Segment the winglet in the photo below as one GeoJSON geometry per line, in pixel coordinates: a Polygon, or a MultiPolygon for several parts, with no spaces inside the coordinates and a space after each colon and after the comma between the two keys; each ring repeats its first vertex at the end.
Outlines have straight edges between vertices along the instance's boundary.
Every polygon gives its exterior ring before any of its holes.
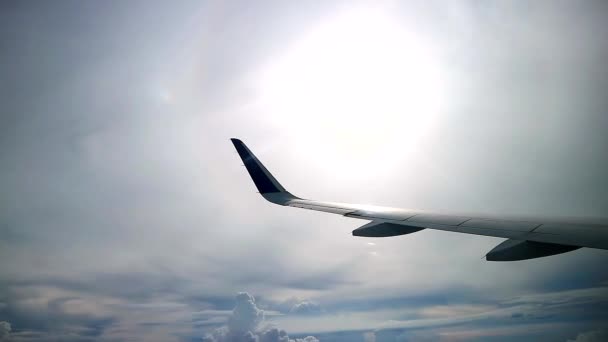
{"type": "Polygon", "coordinates": [[[272,175],[264,166],[247,147],[240,139],[232,138],[231,140],[260,194],[266,199],[271,202],[282,205],[286,205],[290,199],[299,199],[287,191],[272,175]]]}

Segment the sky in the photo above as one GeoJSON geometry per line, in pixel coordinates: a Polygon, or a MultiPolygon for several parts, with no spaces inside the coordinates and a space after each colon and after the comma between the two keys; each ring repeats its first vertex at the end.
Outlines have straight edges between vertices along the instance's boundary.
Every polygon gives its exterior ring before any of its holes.
{"type": "Polygon", "coordinates": [[[165,1],[2,1],[0,12],[0,341],[301,341],[558,341],[595,342],[608,340],[608,252],[588,248],[552,257],[497,264],[481,258],[503,239],[428,230],[406,236],[378,239],[353,237],[350,232],[367,221],[273,205],[261,199],[229,140],[240,137],[289,191],[302,198],[442,211],[537,216],[596,218],[608,216],[608,134],[607,1],[478,2],[462,1],[165,1]]]}

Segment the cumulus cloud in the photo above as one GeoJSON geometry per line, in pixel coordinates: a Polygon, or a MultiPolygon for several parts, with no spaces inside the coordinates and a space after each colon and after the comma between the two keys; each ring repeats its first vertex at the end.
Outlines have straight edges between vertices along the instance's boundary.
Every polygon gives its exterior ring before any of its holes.
{"type": "Polygon", "coordinates": [[[258,308],[255,303],[255,299],[247,293],[239,293],[236,297],[236,305],[231,316],[229,317],[228,328],[232,331],[237,333],[250,331],[254,329],[258,324],[264,320],[264,311],[259,309],[258,308]]]}
{"type": "Polygon", "coordinates": [[[302,339],[296,338],[298,339],[290,339],[285,330],[283,330],[276,328],[272,328],[262,332],[258,335],[259,337],[259,342],[318,342],[319,340],[312,336],[308,336],[302,339]]]}
{"type": "Polygon", "coordinates": [[[568,342],[597,342],[608,341],[608,329],[601,329],[597,330],[580,333],[577,335],[576,339],[572,340],[568,340],[568,342]]]}
{"type": "Polygon", "coordinates": [[[4,321],[0,321],[0,341],[7,341],[10,336],[11,328],[11,326],[9,322],[4,321]]]}
{"type": "Polygon", "coordinates": [[[216,329],[211,333],[202,338],[203,342],[318,342],[317,338],[310,336],[300,339],[290,339],[286,331],[275,327],[259,327],[264,320],[264,311],[257,307],[254,297],[244,292],[242,292],[236,295],[236,304],[226,326],[216,329]]]}

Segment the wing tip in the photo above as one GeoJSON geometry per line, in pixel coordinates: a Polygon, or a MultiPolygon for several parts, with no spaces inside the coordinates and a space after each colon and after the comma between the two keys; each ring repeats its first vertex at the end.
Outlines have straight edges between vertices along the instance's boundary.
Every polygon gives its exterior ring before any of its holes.
{"type": "Polygon", "coordinates": [[[288,193],[285,189],[263,165],[240,139],[236,138],[230,138],[231,141],[259,192],[262,195],[270,193],[288,193]]]}

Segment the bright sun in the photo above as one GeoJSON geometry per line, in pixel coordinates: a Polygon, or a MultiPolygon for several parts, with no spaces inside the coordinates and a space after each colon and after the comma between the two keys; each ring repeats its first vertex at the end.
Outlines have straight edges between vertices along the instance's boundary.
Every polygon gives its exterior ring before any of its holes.
{"type": "Polygon", "coordinates": [[[268,122],[295,140],[306,142],[305,147],[318,158],[323,155],[315,146],[333,156],[340,156],[346,162],[340,164],[352,174],[352,166],[347,161],[365,158],[367,165],[381,163],[407,153],[429,129],[445,101],[444,81],[441,68],[431,46],[415,33],[407,30],[387,13],[374,9],[367,8],[347,11],[331,18],[310,31],[255,75],[256,91],[259,96],[257,104],[268,122]]]}

